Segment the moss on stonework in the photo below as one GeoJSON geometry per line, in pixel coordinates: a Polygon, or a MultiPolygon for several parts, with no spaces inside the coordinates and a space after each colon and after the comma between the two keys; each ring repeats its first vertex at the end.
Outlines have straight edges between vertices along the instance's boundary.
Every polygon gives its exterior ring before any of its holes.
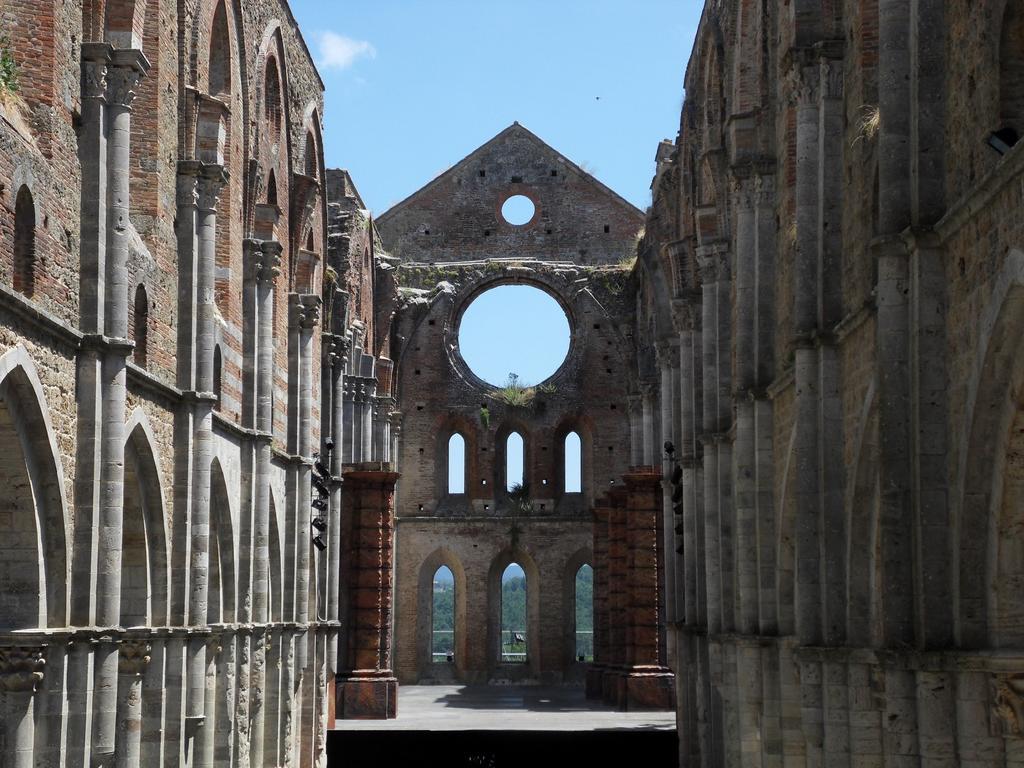
{"type": "Polygon", "coordinates": [[[11,50],[9,39],[5,36],[0,36],[0,96],[14,95],[19,89],[19,69],[11,50]]]}

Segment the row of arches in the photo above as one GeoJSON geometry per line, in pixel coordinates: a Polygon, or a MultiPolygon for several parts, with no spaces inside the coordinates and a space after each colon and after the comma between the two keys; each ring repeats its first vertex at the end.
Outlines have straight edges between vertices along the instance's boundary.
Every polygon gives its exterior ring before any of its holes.
{"type": "MultiPolygon", "coordinates": [[[[28,352],[20,346],[0,357],[0,444],[6,446],[0,457],[0,484],[8,490],[0,501],[0,578],[0,631],[53,628],[88,622],[86,618],[68,613],[70,520],[63,488],[63,469],[43,390],[28,352]]],[[[131,415],[126,431],[121,552],[120,625],[126,628],[171,625],[171,551],[163,483],[152,428],[139,409],[131,415]]],[[[210,585],[207,624],[235,622],[237,601],[237,557],[234,525],[225,473],[217,458],[211,466],[211,510],[209,575],[210,585]]],[[[272,621],[283,620],[282,540],[275,504],[271,493],[270,528],[270,607],[272,621]]]]}
{"type": "Polygon", "coordinates": [[[418,662],[420,678],[457,678],[478,672],[480,664],[495,673],[501,670],[513,677],[530,675],[538,671],[542,645],[560,636],[563,644],[563,669],[593,661],[594,635],[593,569],[588,551],[580,551],[566,562],[559,584],[542,583],[541,572],[532,557],[522,549],[514,548],[498,555],[491,564],[486,581],[486,596],[476,592],[477,586],[469,582],[458,555],[447,549],[438,550],[424,561],[420,569],[418,662]],[[552,585],[561,593],[561,610],[557,627],[546,626],[552,619],[550,607],[541,608],[541,603],[550,601],[552,585]],[[482,597],[486,597],[486,623],[470,617],[469,605],[477,614],[482,597]],[[485,640],[486,650],[482,658],[477,650],[485,640]]]}
{"type": "MultiPolygon", "coordinates": [[[[504,439],[503,450],[499,451],[499,459],[505,459],[501,469],[501,485],[506,493],[514,493],[527,486],[526,468],[527,444],[520,431],[512,431],[504,439]]],[[[581,493],[583,489],[583,443],[578,431],[570,431],[561,440],[561,466],[555,466],[555,476],[560,478],[559,491],[564,494],[581,493]]],[[[466,438],[459,432],[453,432],[447,440],[447,482],[446,491],[448,495],[465,494],[470,481],[466,451],[466,438]]],[[[548,486],[549,480],[545,478],[541,480],[542,486],[548,486]]],[[[481,480],[481,485],[487,485],[487,478],[481,480]]],[[[541,493],[546,492],[546,488],[541,488],[541,493]]]]}

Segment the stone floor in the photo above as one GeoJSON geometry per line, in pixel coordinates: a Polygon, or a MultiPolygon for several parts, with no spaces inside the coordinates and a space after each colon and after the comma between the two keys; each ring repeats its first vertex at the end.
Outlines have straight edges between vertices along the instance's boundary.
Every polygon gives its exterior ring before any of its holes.
{"type": "Polygon", "coordinates": [[[675,712],[621,712],[586,699],[581,688],[524,686],[447,686],[400,686],[397,719],[384,721],[350,720],[336,720],[336,729],[344,731],[561,731],[568,732],[617,730],[656,731],[675,731],[675,712]]]}

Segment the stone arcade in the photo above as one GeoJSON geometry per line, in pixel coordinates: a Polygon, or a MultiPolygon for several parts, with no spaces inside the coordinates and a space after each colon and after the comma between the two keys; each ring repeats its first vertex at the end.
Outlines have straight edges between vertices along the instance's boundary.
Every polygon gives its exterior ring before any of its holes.
{"type": "Polygon", "coordinates": [[[676,707],[681,766],[763,766],[1024,766],[1024,147],[1024,0],[707,0],[688,70],[678,137],[657,147],[652,203],[645,215],[516,123],[374,222],[348,173],[323,166],[323,86],[285,0],[6,0],[0,13],[21,88],[0,94],[0,617],[0,766],[322,766],[335,718],[394,717],[397,685],[426,682],[574,684],[618,708],[676,707]],[[467,306],[492,286],[531,285],[555,299],[570,320],[571,351],[527,404],[504,401],[462,359],[457,332],[467,306]],[[524,664],[501,653],[500,574],[514,560],[528,577],[524,664]],[[442,565],[454,574],[454,652],[435,662],[431,641],[431,580],[442,565]],[[594,662],[580,663],[573,644],[574,576],[584,563],[594,567],[594,662]],[[513,432],[523,438],[525,503],[509,495],[505,451],[513,432]],[[581,443],[581,490],[569,490],[561,471],[570,434],[581,443]],[[464,484],[449,487],[449,441],[457,434],[465,451],[464,484]],[[501,207],[514,194],[531,199],[533,217],[512,225],[501,207]]]}

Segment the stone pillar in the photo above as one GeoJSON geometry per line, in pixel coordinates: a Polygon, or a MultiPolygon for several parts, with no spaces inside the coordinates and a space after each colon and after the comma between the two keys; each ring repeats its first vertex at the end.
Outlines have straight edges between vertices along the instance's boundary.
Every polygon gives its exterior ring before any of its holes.
{"type": "Polygon", "coordinates": [[[617,706],[626,711],[645,709],[672,709],[675,705],[674,693],[675,681],[671,672],[665,665],[660,651],[658,598],[659,586],[659,553],[657,544],[658,530],[661,523],[661,474],[654,467],[626,473],[624,477],[626,488],[626,558],[625,601],[626,605],[625,666],[620,672],[617,682],[617,706]]]}
{"type": "Polygon", "coordinates": [[[146,640],[126,639],[120,644],[119,669],[121,702],[120,707],[119,730],[116,754],[116,765],[120,768],[134,768],[141,764],[142,696],[142,688],[143,676],[150,661],[150,645],[146,640]]]}
{"type": "MultiPolygon", "coordinates": [[[[199,627],[207,624],[210,510],[213,410],[215,403],[213,392],[213,360],[216,311],[215,307],[216,205],[226,177],[221,166],[202,166],[198,171],[197,225],[196,296],[195,371],[193,401],[193,454],[191,506],[191,531],[189,625],[199,627]]],[[[187,717],[198,723],[205,714],[206,657],[206,638],[197,636],[189,640],[187,717]]]]}
{"type": "Polygon", "coordinates": [[[332,723],[335,718],[335,678],[338,671],[338,632],[337,624],[340,620],[341,536],[342,501],[343,447],[346,442],[344,413],[345,393],[345,374],[349,352],[349,342],[345,337],[335,335],[333,339],[331,374],[332,397],[331,430],[334,445],[330,469],[332,475],[328,537],[327,609],[326,618],[331,625],[327,637],[327,669],[328,720],[332,723]]]}
{"type": "Polygon", "coordinates": [[[627,622],[626,617],[627,595],[627,535],[626,487],[614,487],[607,493],[608,514],[607,555],[608,569],[608,619],[607,660],[602,681],[602,697],[605,703],[616,704],[618,699],[618,676],[625,663],[627,622]]]}
{"type": "Polygon", "coordinates": [[[397,681],[391,669],[394,521],[393,494],[398,475],[386,465],[368,463],[347,467],[344,475],[342,535],[343,548],[342,582],[347,589],[348,610],[346,656],[337,679],[336,715],[345,719],[385,719],[397,716],[397,681]]]}
{"type": "MultiPolygon", "coordinates": [[[[355,463],[356,453],[354,448],[355,422],[357,385],[354,376],[346,373],[343,378],[342,419],[344,424],[349,425],[349,429],[342,433],[342,441],[341,460],[344,464],[355,463]]],[[[346,341],[350,345],[351,341],[346,341]]]]}
{"type": "MultiPolygon", "coordinates": [[[[677,620],[680,612],[677,606],[682,601],[678,599],[675,562],[677,558],[674,529],[675,524],[671,501],[672,487],[668,481],[674,468],[674,462],[659,444],[656,454],[662,458],[659,463],[662,476],[665,480],[662,484],[662,518],[660,522],[662,529],[661,538],[664,543],[662,550],[664,566],[661,570],[662,590],[666,622],[671,623],[677,620]]],[[[656,344],[656,354],[660,377],[660,432],[662,444],[670,441],[675,445],[679,437],[677,433],[677,421],[679,377],[679,355],[676,340],[672,339],[656,344]]],[[[677,446],[674,456],[677,460],[679,450],[677,446]]]]}
{"type": "MultiPolygon", "coordinates": [[[[101,379],[102,420],[100,433],[99,522],[96,587],[96,626],[116,627],[120,622],[121,565],[127,360],[133,347],[128,341],[128,255],[131,232],[130,213],[130,164],[131,109],[139,82],[150,66],[138,50],[113,50],[107,72],[107,205],[105,269],[103,273],[104,308],[103,321],[104,346],[101,379]]],[[[113,755],[116,737],[117,684],[117,645],[106,637],[96,647],[96,694],[93,747],[98,762],[107,765],[113,755]]]]}
{"type": "Polygon", "coordinates": [[[600,699],[602,695],[602,679],[609,660],[609,649],[608,645],[610,616],[609,611],[609,569],[608,550],[609,546],[608,529],[608,521],[611,510],[607,504],[607,497],[603,497],[596,502],[593,512],[593,596],[594,662],[587,668],[586,679],[586,696],[590,699],[600,699]]]}
{"type": "Polygon", "coordinates": [[[266,725],[266,685],[267,665],[266,648],[269,642],[266,626],[270,621],[270,559],[269,555],[271,462],[273,405],[273,312],[276,279],[280,271],[282,245],[272,241],[247,241],[247,253],[252,260],[249,275],[254,284],[256,312],[255,325],[255,396],[254,443],[255,455],[253,520],[254,552],[252,617],[254,622],[252,696],[251,703],[252,761],[254,765],[262,765],[267,734],[266,725]]]}
{"type": "Polygon", "coordinates": [[[6,705],[3,711],[6,737],[6,757],[11,768],[34,768],[35,706],[36,691],[43,679],[45,668],[45,646],[14,646],[0,648],[0,688],[6,705]]]}
{"type": "Polygon", "coordinates": [[[320,317],[320,297],[314,294],[304,294],[296,297],[295,309],[296,313],[295,323],[298,329],[298,422],[297,449],[304,462],[298,467],[298,507],[296,517],[297,530],[296,601],[296,621],[300,626],[296,656],[299,674],[303,674],[307,665],[308,655],[308,637],[303,627],[309,622],[309,592],[311,532],[309,523],[311,516],[311,481],[313,444],[312,435],[312,402],[315,389],[313,385],[313,334],[320,317]]]}

